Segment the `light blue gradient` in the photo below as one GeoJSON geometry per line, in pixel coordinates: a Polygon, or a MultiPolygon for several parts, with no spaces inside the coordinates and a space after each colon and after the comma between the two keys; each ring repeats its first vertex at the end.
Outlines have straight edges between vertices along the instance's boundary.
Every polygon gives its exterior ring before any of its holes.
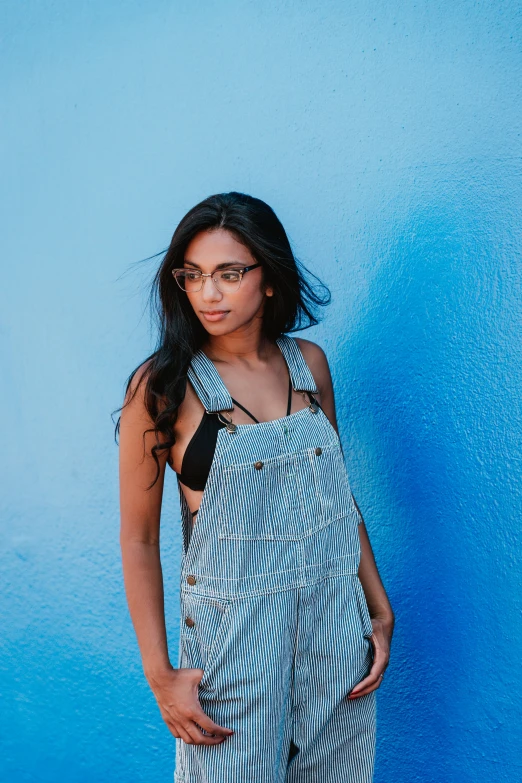
{"type": "MultiPolygon", "coordinates": [[[[4,783],[162,783],[173,779],[174,743],[144,677],[124,594],[119,551],[117,456],[110,413],[122,403],[124,380],[153,348],[155,338],[145,311],[147,287],[159,260],[132,264],[166,247],[180,217],[199,200],[217,191],[240,190],[264,199],[278,212],[299,258],[332,288],[333,301],[322,325],[301,335],[322,344],[331,363],[338,419],[351,480],[397,620],[391,662],[378,695],[378,733],[375,783],[510,783],[520,777],[522,623],[520,610],[521,426],[521,11],[515,2],[260,2],[198,3],[7,0],[0,11],[1,169],[0,399],[1,414],[0,780],[4,783]]],[[[177,659],[180,522],[175,476],[166,481],[162,536],[167,619],[172,661],[177,659]]]]}

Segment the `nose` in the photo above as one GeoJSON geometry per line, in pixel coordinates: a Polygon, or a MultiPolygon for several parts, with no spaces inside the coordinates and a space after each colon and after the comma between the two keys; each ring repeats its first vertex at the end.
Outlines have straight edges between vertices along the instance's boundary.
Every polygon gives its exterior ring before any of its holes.
{"type": "Polygon", "coordinates": [[[222,298],[222,294],[216,286],[212,277],[204,277],[201,291],[203,302],[211,302],[220,301],[222,298]]]}

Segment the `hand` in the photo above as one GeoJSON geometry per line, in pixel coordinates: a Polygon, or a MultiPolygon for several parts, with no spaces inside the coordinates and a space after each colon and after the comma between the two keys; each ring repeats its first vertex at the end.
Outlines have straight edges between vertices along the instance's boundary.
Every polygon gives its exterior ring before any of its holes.
{"type": "Polygon", "coordinates": [[[186,668],[176,669],[172,668],[159,677],[155,677],[150,684],[159,706],[162,717],[173,735],[188,744],[209,745],[215,745],[220,743],[228,736],[234,734],[233,730],[219,726],[206,715],[200,704],[198,694],[198,685],[202,678],[204,673],[203,669],[186,668]],[[205,730],[208,734],[204,734],[201,729],[205,730]]]}
{"type": "Polygon", "coordinates": [[[374,656],[372,666],[368,675],[353,688],[347,696],[351,699],[363,696],[380,687],[383,678],[382,675],[387,667],[390,655],[390,650],[391,634],[389,624],[378,618],[372,618],[373,633],[370,639],[374,649],[374,656]]]}

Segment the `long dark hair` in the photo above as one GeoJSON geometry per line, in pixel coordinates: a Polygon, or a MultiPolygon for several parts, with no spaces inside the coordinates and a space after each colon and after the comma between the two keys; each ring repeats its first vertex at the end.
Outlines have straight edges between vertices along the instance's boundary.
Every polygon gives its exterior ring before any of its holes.
{"type": "MultiPolygon", "coordinates": [[[[126,382],[124,405],[113,412],[121,411],[133,398],[141,383],[145,382],[144,404],[155,426],[144,433],[154,431],[157,443],[150,449],[157,466],[157,474],[149,489],[155,484],[160,474],[158,453],[170,449],[175,442],[174,429],[178,409],[185,396],[188,367],[193,356],[206,340],[208,334],[197,317],[185,293],[178,286],[171,273],[171,269],[183,267],[186,248],[194,237],[202,231],[221,228],[231,232],[236,240],[243,244],[263,267],[263,284],[273,287],[273,296],[266,297],[262,327],[263,334],[272,342],[285,333],[306,329],[319,322],[314,311],[319,306],[327,305],[331,298],[328,288],[312,273],[299,263],[303,270],[320,284],[314,288],[305,278],[292,251],[286,232],[273,210],[263,200],[235,191],[210,196],[193,207],[178,224],[162,262],[154,277],[148,300],[160,326],[157,349],[131,373],[126,382]],[[134,377],[141,368],[142,373],[131,395],[129,391],[134,377]],[[315,288],[322,289],[322,295],[315,288]]],[[[119,416],[115,429],[116,443],[120,425],[119,416]]]]}

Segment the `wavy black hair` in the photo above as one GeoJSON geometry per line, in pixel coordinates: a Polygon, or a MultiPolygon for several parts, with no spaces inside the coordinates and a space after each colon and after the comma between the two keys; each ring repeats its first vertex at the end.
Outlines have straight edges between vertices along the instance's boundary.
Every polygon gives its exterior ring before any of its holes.
{"type": "MultiPolygon", "coordinates": [[[[112,412],[121,411],[133,398],[141,383],[145,383],[144,404],[155,426],[143,433],[155,431],[157,443],[150,449],[157,466],[156,477],[148,489],[153,487],[160,475],[158,453],[170,449],[175,442],[174,429],[178,409],[185,396],[188,367],[193,356],[206,340],[208,334],[197,317],[187,297],[174,280],[170,270],[183,267],[186,247],[200,232],[220,228],[228,231],[249,250],[256,261],[262,264],[263,284],[273,287],[273,296],[266,298],[262,326],[263,335],[272,342],[285,333],[302,330],[319,323],[316,308],[329,304],[331,297],[329,289],[294,257],[287,234],[272,208],[262,200],[239,192],[233,191],[210,196],[193,207],[180,221],[172,237],[169,247],[152,258],[165,253],[163,260],[153,279],[148,301],[159,325],[159,335],[156,350],[130,374],[126,382],[124,405],[112,412]],[[130,396],[129,392],[134,377],[142,367],[143,371],[130,396]],[[315,279],[319,285],[314,287],[305,278],[303,272],[315,279]]],[[[118,444],[120,416],[115,426],[115,439],[118,444]]],[[[166,460],[171,465],[170,455],[166,460]]]]}

